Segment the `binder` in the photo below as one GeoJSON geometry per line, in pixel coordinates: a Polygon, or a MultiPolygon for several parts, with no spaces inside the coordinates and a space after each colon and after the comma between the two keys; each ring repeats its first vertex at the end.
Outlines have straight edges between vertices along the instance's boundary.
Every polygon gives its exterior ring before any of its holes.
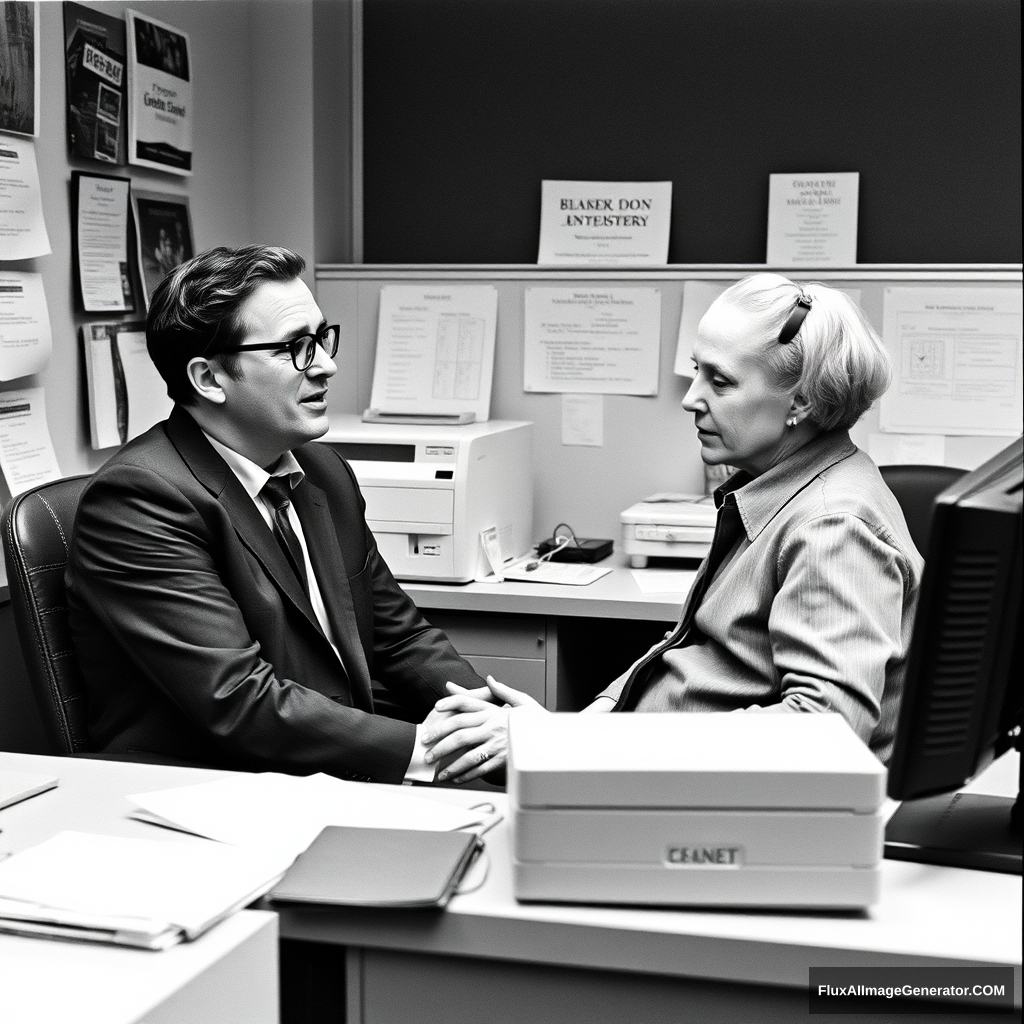
{"type": "Polygon", "coordinates": [[[268,894],[273,901],[321,905],[390,907],[443,907],[456,890],[463,876],[484,843],[476,834],[463,832],[434,832],[398,829],[327,826],[268,894]]]}

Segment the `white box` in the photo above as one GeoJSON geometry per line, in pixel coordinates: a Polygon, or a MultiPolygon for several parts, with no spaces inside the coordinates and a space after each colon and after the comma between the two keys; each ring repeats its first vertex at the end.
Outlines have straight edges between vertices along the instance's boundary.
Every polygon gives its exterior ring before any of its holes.
{"type": "Polygon", "coordinates": [[[852,908],[868,906],[879,898],[886,770],[838,714],[645,714],[543,715],[525,710],[511,714],[509,780],[514,888],[517,899],[579,902],[852,908]]]}

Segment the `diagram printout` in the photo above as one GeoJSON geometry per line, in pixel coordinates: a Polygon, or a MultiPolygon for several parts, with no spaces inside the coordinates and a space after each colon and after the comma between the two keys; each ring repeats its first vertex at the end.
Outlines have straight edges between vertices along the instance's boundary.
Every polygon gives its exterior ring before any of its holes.
{"type": "Polygon", "coordinates": [[[894,363],[894,380],[880,404],[880,429],[891,432],[1015,436],[1021,433],[1022,407],[1022,289],[953,287],[945,288],[886,288],[884,298],[884,339],[894,363]]]}
{"type": "Polygon", "coordinates": [[[453,416],[472,411],[477,422],[488,420],[492,380],[498,291],[491,285],[442,284],[435,286],[386,285],[381,288],[376,358],[370,408],[378,413],[453,416]]]}

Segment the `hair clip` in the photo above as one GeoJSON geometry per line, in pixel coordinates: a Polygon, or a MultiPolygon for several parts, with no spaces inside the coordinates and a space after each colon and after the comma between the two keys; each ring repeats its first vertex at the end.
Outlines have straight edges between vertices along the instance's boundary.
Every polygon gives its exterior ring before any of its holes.
{"type": "Polygon", "coordinates": [[[791,342],[798,332],[811,308],[811,298],[801,292],[798,296],[794,307],[779,335],[778,340],[779,344],[787,344],[791,342]]]}

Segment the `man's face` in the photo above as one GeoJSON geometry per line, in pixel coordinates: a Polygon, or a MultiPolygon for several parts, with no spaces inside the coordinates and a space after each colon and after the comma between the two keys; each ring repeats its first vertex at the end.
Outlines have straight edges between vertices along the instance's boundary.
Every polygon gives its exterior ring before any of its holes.
{"type": "Polygon", "coordinates": [[[694,414],[703,461],[708,465],[726,464],[758,475],[777,463],[786,451],[786,420],[792,408],[793,393],[781,391],[769,378],[758,340],[754,337],[747,317],[726,304],[716,303],[700,322],[693,351],[695,368],[694,380],[683,401],[683,408],[694,414]]]}
{"type": "Polygon", "coordinates": [[[307,286],[299,279],[286,282],[263,282],[241,306],[240,320],[247,330],[238,345],[281,343],[280,350],[243,351],[236,355],[241,378],[234,380],[220,373],[219,380],[225,394],[225,411],[236,434],[244,440],[248,457],[266,468],[272,466],[283,453],[323,435],[329,427],[326,397],[328,381],[338,367],[318,345],[313,363],[305,372],[297,372],[291,359],[289,342],[297,336],[317,332],[324,324],[324,318],[307,286]]]}

